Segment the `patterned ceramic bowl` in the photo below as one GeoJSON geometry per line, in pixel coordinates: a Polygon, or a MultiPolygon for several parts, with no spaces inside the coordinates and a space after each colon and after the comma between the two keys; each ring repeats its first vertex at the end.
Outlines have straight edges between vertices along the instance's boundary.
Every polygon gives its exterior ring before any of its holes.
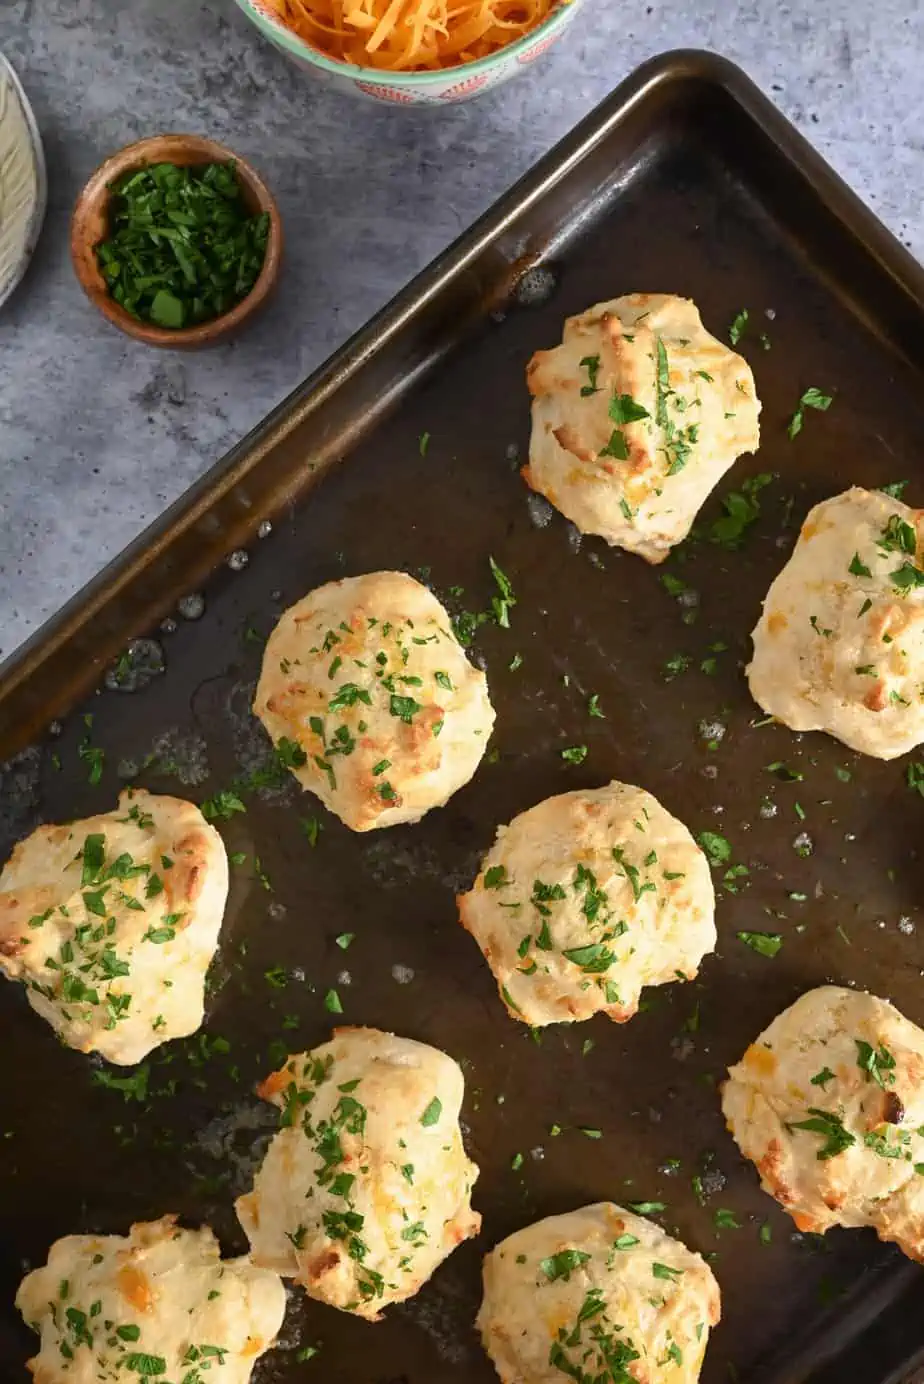
{"type": "Polygon", "coordinates": [[[529,34],[493,55],[452,68],[436,71],[397,73],[358,67],[329,58],[305,42],[280,22],[266,0],[235,0],[238,5],[264,35],[296,63],[329,85],[364,99],[401,105],[436,106],[467,100],[510,79],[536,60],[552,46],[575,16],[583,0],[558,0],[549,17],[529,34]]]}

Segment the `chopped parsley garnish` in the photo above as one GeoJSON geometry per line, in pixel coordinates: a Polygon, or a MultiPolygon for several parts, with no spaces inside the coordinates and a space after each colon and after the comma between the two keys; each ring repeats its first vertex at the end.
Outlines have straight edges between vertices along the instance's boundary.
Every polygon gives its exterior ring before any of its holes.
{"type": "Polygon", "coordinates": [[[566,896],[564,888],[560,883],[549,885],[540,880],[534,880],[531,901],[539,913],[544,917],[548,917],[552,911],[547,905],[552,902],[563,901],[566,896]]]}
{"type": "Polygon", "coordinates": [[[320,834],[323,829],[323,823],[315,817],[308,818],[299,818],[299,824],[308,841],[309,846],[312,848],[316,847],[320,834]]]}
{"type": "Polygon", "coordinates": [[[792,1122],[787,1125],[788,1129],[804,1130],[822,1136],[824,1143],[816,1155],[817,1161],[825,1161],[842,1153],[856,1142],[855,1136],[846,1129],[840,1117],[832,1113],[811,1106],[808,1113],[813,1118],[800,1122],[792,1122]]]}
{"type": "Polygon", "coordinates": [[[228,820],[236,813],[246,812],[246,806],[237,794],[229,790],[222,790],[200,804],[200,809],[204,817],[209,821],[218,820],[228,820]]]}
{"type": "Polygon", "coordinates": [[[613,430],[609,441],[599,454],[600,457],[611,457],[617,460],[627,461],[629,457],[628,443],[624,432],[617,428],[613,430]]]}
{"type": "Polygon", "coordinates": [[[788,426],[788,435],[791,441],[800,433],[803,427],[805,409],[809,408],[821,411],[827,411],[833,401],[833,396],[825,395],[815,387],[811,387],[802,394],[797,408],[788,426]]]}
{"type": "Polygon", "coordinates": [[[604,972],[612,966],[616,959],[615,955],[604,943],[593,943],[581,947],[565,949],[562,954],[567,960],[576,965],[587,974],[595,974],[604,972]]]}
{"type": "Polygon", "coordinates": [[[650,417],[648,410],[627,394],[614,394],[609,405],[609,414],[611,421],[618,425],[628,424],[646,419],[650,417]]]}
{"type": "Polygon", "coordinates": [[[336,989],[329,989],[324,998],[324,1006],[327,1012],[335,1014],[343,1014],[343,1007],[339,995],[336,989]]]}
{"type": "Polygon", "coordinates": [[[132,316],[173,331],[212,320],[225,314],[250,293],[264,266],[271,220],[265,211],[252,211],[232,160],[189,167],[161,161],[123,174],[111,187],[111,208],[106,238],[94,248],[98,266],[112,297],[132,316]]]}
{"type": "Polygon", "coordinates": [[[539,1261],[539,1268],[550,1282],[561,1279],[568,1283],[571,1273],[577,1270],[592,1257],[589,1253],[575,1249],[566,1249],[558,1252],[554,1255],[539,1261]]]}
{"type": "Polygon", "coordinates": [[[634,1247],[640,1243],[639,1238],[627,1233],[623,1233],[613,1242],[613,1250],[626,1251],[634,1247]]]}
{"type": "Polygon", "coordinates": [[[781,934],[747,931],[739,931],[736,935],[740,941],[762,956],[769,958],[775,957],[782,947],[783,939],[781,934]]]}
{"type": "Polygon", "coordinates": [[[738,345],[749,320],[749,313],[746,308],[738,312],[730,325],[728,333],[730,343],[733,347],[738,345]]]}
{"type": "Polygon", "coordinates": [[[774,774],[778,779],[784,782],[800,782],[804,780],[804,775],[801,771],[793,770],[782,761],[776,761],[765,766],[767,771],[774,774]]]}
{"type": "Polygon", "coordinates": [[[93,746],[88,733],[80,742],[77,752],[80,759],[88,768],[88,780],[91,785],[98,785],[101,780],[105,761],[105,751],[101,748],[93,746]]]}
{"type": "Polygon", "coordinates": [[[430,1127],[435,1125],[439,1122],[442,1112],[442,1103],[438,1097],[434,1097],[427,1106],[420,1117],[420,1124],[425,1127],[430,1127]]]}
{"type": "Polygon", "coordinates": [[[696,838],[697,842],[703,850],[712,866],[718,866],[727,864],[731,857],[731,847],[726,838],[719,834],[709,831],[703,831],[696,838]]]}
{"type": "Polygon", "coordinates": [[[914,527],[905,521],[898,515],[893,514],[889,518],[876,544],[885,551],[901,552],[912,556],[916,554],[917,542],[916,533],[914,527]]]}
{"type": "Polygon", "coordinates": [[[276,765],[281,769],[292,769],[304,766],[307,762],[307,754],[298,743],[286,737],[282,737],[274,746],[276,765]]]}
{"type": "Polygon", "coordinates": [[[670,1281],[675,1281],[683,1275],[684,1271],[655,1261],[652,1265],[652,1273],[655,1278],[670,1281]]]}
{"type": "Polygon", "coordinates": [[[391,715],[399,719],[406,724],[412,724],[414,715],[424,708],[411,697],[403,696],[396,694],[390,694],[389,708],[391,715]]]}
{"type": "Polygon", "coordinates": [[[580,363],[580,367],[587,370],[589,383],[582,386],[580,392],[582,397],[588,397],[600,391],[597,382],[602,360],[599,355],[583,357],[580,363]]]}
{"type": "Polygon", "coordinates": [[[590,716],[594,718],[605,719],[605,714],[600,708],[598,694],[593,694],[589,697],[587,709],[590,716]]]}
{"type": "Polygon", "coordinates": [[[94,1084],[121,1092],[125,1100],[143,1102],[147,1099],[150,1070],[147,1062],[135,1069],[131,1075],[121,1076],[111,1073],[106,1069],[94,1069],[91,1073],[91,1078],[94,1084]]]}
{"type": "Polygon", "coordinates": [[[631,1202],[626,1203],[629,1209],[639,1215],[646,1216],[662,1212],[666,1210],[666,1204],[658,1201],[651,1201],[631,1202]]]}
{"type": "Polygon", "coordinates": [[[625,850],[621,847],[614,847],[611,851],[612,856],[623,872],[624,877],[628,879],[633,895],[633,900],[637,903],[645,892],[656,892],[656,887],[652,882],[640,883],[640,873],[638,867],[629,864],[625,857],[625,850]]]}
{"type": "MultiPolygon", "coordinates": [[[[328,703],[328,711],[332,713],[360,704],[372,706],[372,699],[370,693],[355,683],[347,682],[340,686],[328,703]]],[[[393,711],[392,714],[400,714],[393,711]]]]}
{"type": "MultiPolygon", "coordinates": [[[[119,1361],[127,1370],[135,1372],[144,1377],[154,1377],[165,1373],[167,1366],[166,1358],[146,1353],[132,1352],[119,1361]]],[[[178,323],[165,323],[162,325],[181,325],[178,323]]]]}
{"type": "Polygon", "coordinates": [[[663,666],[663,670],[666,681],[671,681],[688,669],[692,661],[690,656],[683,654],[676,654],[667,660],[663,666]]]}
{"type": "Polygon", "coordinates": [[[733,1211],[725,1208],[717,1208],[714,1214],[714,1223],[717,1230],[730,1229],[737,1229],[741,1228],[741,1224],[737,1219],[733,1211]]]}
{"type": "Polygon", "coordinates": [[[677,396],[670,383],[670,373],[668,357],[662,338],[658,336],[656,344],[656,423],[662,428],[664,436],[663,451],[668,464],[667,475],[672,476],[684,468],[688,461],[694,444],[698,441],[698,423],[691,423],[685,428],[678,428],[669,414],[668,408],[669,400],[673,399],[678,410],[686,407],[686,403],[677,396]]]}
{"type": "Polygon", "coordinates": [[[105,835],[96,833],[87,834],[81,854],[82,860],[82,886],[97,882],[103,869],[105,858],[105,835]]]}
{"type": "Polygon", "coordinates": [[[906,562],[890,574],[894,588],[901,593],[924,585],[924,572],[913,564],[906,562]]]}
{"type": "Polygon", "coordinates": [[[858,553],[855,553],[848,567],[848,570],[850,574],[860,577],[870,578],[872,575],[870,568],[865,565],[861,560],[858,553]]]}
{"type": "Polygon", "coordinates": [[[342,950],[346,951],[354,940],[356,934],[348,932],[344,932],[336,936],[335,941],[337,946],[342,950]]]}
{"type": "Polygon", "coordinates": [[[740,491],[733,491],[722,498],[724,513],[710,525],[706,535],[709,542],[732,551],[740,550],[746,532],[760,516],[760,505],[757,497],[761,490],[777,479],[775,473],[762,473],[744,481],[740,491]]]}
{"type": "Polygon", "coordinates": [[[484,875],[484,888],[493,890],[502,888],[510,884],[505,865],[497,865],[488,868],[484,875]]]}
{"type": "Polygon", "coordinates": [[[828,1083],[835,1079],[835,1073],[826,1066],[810,1079],[810,1084],[825,1089],[828,1083]]]}
{"type": "Polygon", "coordinates": [[[899,499],[902,497],[904,491],[908,484],[908,480],[903,480],[897,482],[891,483],[878,487],[881,493],[885,494],[892,498],[899,499]]]}
{"type": "Polygon", "coordinates": [[[911,790],[916,791],[924,797],[924,763],[918,762],[912,762],[907,766],[906,773],[906,781],[907,785],[911,790]]]}
{"type": "Polygon", "coordinates": [[[911,1136],[907,1131],[896,1129],[889,1125],[885,1127],[866,1132],[863,1137],[864,1146],[868,1148],[878,1156],[885,1159],[905,1159],[911,1140],[911,1136]],[[895,1142],[890,1142],[890,1133],[893,1137],[895,1142]]]}
{"type": "Polygon", "coordinates": [[[489,557],[489,565],[499,593],[491,597],[492,613],[497,624],[502,628],[510,629],[509,612],[517,603],[510,580],[495,561],[493,557],[489,557]]]}
{"type": "Polygon", "coordinates": [[[864,1040],[855,1040],[857,1051],[857,1064],[867,1075],[869,1080],[873,1081],[884,1090],[895,1083],[894,1069],[897,1065],[894,1056],[882,1043],[876,1048],[864,1040]]]}
{"type": "Polygon", "coordinates": [[[419,438],[419,453],[421,457],[425,457],[427,453],[431,437],[430,432],[423,432],[419,438]]]}
{"type": "Polygon", "coordinates": [[[588,753],[588,749],[586,745],[573,746],[562,749],[561,754],[561,758],[567,763],[574,765],[580,765],[586,760],[588,753]]]}

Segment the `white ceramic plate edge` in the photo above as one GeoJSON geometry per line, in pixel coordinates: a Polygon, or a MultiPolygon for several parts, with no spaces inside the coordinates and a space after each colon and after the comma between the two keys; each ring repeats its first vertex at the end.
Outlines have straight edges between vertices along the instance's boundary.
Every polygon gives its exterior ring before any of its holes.
{"type": "Polygon", "coordinates": [[[23,278],[39,239],[47,207],[47,174],[43,147],[37,120],[23,86],[13,66],[0,50],[0,76],[8,79],[21,108],[30,137],[36,177],[36,198],[26,235],[23,253],[7,279],[0,283],[0,309],[4,306],[23,278]]]}

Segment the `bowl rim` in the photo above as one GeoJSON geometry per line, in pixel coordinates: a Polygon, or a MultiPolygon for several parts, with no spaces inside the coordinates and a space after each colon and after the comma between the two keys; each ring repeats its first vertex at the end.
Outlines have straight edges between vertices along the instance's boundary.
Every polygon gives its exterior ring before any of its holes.
{"type": "Polygon", "coordinates": [[[284,46],[330,74],[395,89],[416,89],[443,85],[457,76],[460,81],[489,72],[500,63],[529,49],[576,11],[583,0],[553,0],[553,9],[540,24],[521,37],[493,54],[451,67],[416,72],[396,72],[374,67],[362,67],[332,58],[315,48],[280,21],[266,14],[251,0],[237,0],[239,7],[267,34],[280,39],[284,46]]]}
{"type": "Polygon", "coordinates": [[[283,243],[282,224],[276,200],[253,165],[225,145],[206,136],[180,132],[164,132],[135,141],[111,153],[91,174],[76,199],[70,223],[70,251],[76,277],[88,299],[108,321],[135,339],[149,345],[177,349],[208,345],[236,328],[263,304],[277,280],[283,243]],[[225,313],[200,324],[176,329],[164,328],[128,313],[111,295],[93,254],[95,245],[87,245],[86,218],[97,209],[104,210],[111,196],[110,183],[116,178],[156,160],[147,157],[153,146],[159,146],[156,161],[171,162],[171,153],[196,155],[188,162],[234,162],[235,175],[256,198],[262,211],[268,214],[270,222],[264,261],[259,274],[249,293],[225,313]]]}
{"type": "Polygon", "coordinates": [[[4,306],[23,280],[38,244],[46,214],[48,194],[47,170],[42,139],[36,116],[22,82],[16,70],[4,53],[0,50],[0,80],[7,79],[19,104],[30,138],[32,159],[36,182],[36,196],[25,235],[22,255],[6,279],[0,282],[0,309],[4,306]]]}

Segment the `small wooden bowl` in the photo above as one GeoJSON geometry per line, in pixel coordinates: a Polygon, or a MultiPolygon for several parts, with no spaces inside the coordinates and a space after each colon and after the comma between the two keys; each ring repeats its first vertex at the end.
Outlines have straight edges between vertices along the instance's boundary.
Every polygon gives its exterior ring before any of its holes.
{"type": "Polygon", "coordinates": [[[71,254],[77,277],[87,296],[107,319],[124,332],[147,345],[171,349],[191,349],[211,345],[236,330],[262,306],[277,280],[283,244],[282,226],[276,202],[257,172],[244,160],[219,143],[196,135],[170,134],[142,139],[111,156],[94,172],[77,200],[71,223],[71,254]],[[261,273],[249,294],[223,316],[187,328],[167,329],[135,318],[115,301],[97,263],[96,247],[107,238],[111,184],[126,173],[152,164],[166,162],[181,166],[192,166],[233,160],[246,205],[252,213],[267,212],[270,222],[265,258],[261,273]]]}

